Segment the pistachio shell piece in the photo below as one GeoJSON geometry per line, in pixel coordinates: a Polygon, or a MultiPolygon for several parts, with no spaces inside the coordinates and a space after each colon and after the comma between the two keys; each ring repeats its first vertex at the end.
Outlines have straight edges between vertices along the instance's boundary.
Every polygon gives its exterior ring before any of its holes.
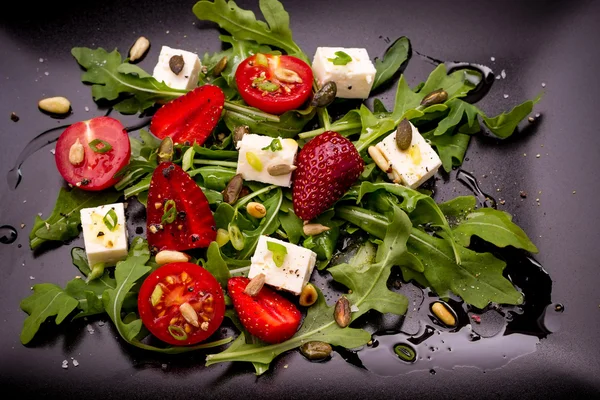
{"type": "Polygon", "coordinates": [[[412,142],[412,127],[410,123],[407,119],[403,119],[398,126],[396,134],[396,143],[399,149],[403,151],[407,150],[410,146],[412,142]]]}
{"type": "Polygon", "coordinates": [[[302,290],[300,294],[299,300],[299,304],[302,306],[308,307],[314,304],[318,298],[318,294],[313,284],[307,283],[302,290]]]}
{"type": "Polygon", "coordinates": [[[440,104],[445,102],[448,98],[448,94],[445,90],[441,89],[438,89],[426,95],[422,100],[420,104],[424,107],[427,107],[436,104],[440,104]]]}
{"type": "Polygon", "coordinates": [[[242,189],[243,185],[243,179],[241,174],[236,174],[230,181],[226,187],[223,192],[223,201],[229,204],[232,204],[236,202],[242,189]]]}
{"type": "Polygon", "coordinates": [[[173,142],[171,137],[167,136],[161,142],[159,146],[157,157],[159,163],[164,162],[168,162],[173,159],[174,151],[173,142]]]}
{"type": "Polygon", "coordinates": [[[336,323],[342,328],[347,327],[350,323],[352,318],[351,313],[351,308],[349,300],[345,296],[341,296],[338,300],[335,305],[334,312],[334,318],[336,323]]]}
{"type": "Polygon", "coordinates": [[[240,125],[242,126],[238,126],[234,129],[233,138],[234,145],[238,146],[237,145],[237,143],[242,140],[244,135],[250,133],[249,127],[244,125],[240,125]]]}

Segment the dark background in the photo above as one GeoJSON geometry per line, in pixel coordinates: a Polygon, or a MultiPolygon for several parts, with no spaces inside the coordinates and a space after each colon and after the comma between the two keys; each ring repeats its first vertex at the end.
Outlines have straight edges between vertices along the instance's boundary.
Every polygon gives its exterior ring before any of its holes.
{"type": "MultiPolygon", "coordinates": [[[[18,340],[25,314],[19,309],[19,300],[29,295],[32,284],[52,281],[61,285],[74,276],[67,246],[33,257],[26,238],[36,213],[50,214],[62,180],[55,168],[50,145],[37,152],[22,165],[24,179],[16,191],[9,190],[5,176],[26,144],[37,134],[58,124],[71,123],[104,113],[93,103],[89,88],[80,83],[80,71],[69,50],[76,46],[118,48],[123,55],[140,34],[149,38],[153,47],[140,65],[151,72],[162,44],[202,53],[219,49],[218,32],[212,24],[198,22],[191,11],[194,1],[93,1],[72,5],[67,2],[21,2],[2,12],[0,27],[0,224],[16,226],[20,237],[12,245],[0,245],[0,303],[2,307],[0,330],[0,387],[17,390],[19,398],[41,395],[68,397],[189,398],[285,397],[292,398],[331,397],[410,398],[518,398],[600,396],[600,324],[599,267],[595,251],[599,225],[597,172],[600,141],[597,125],[600,1],[284,1],[290,15],[295,40],[311,58],[317,46],[367,47],[371,57],[380,56],[388,45],[384,39],[408,35],[415,50],[439,59],[477,62],[489,65],[497,75],[504,69],[507,77],[497,81],[480,105],[491,116],[539,94],[545,82],[544,97],[534,110],[542,115],[534,127],[505,142],[482,138],[472,141],[463,168],[477,176],[483,189],[506,202],[498,207],[511,213],[541,250],[537,257],[553,279],[552,299],[565,305],[561,330],[541,340],[536,352],[515,360],[501,369],[484,372],[476,368],[438,369],[435,375],[423,370],[387,379],[350,365],[338,355],[325,364],[308,363],[295,351],[276,359],[270,372],[257,379],[249,367],[224,364],[203,368],[203,356],[167,357],[144,354],[123,344],[109,324],[101,320],[87,321],[94,332],[90,334],[84,322],[61,329],[45,329],[46,337],[25,348],[18,340]],[[39,98],[60,95],[70,98],[74,112],[64,120],[53,119],[36,109],[39,98]],[[13,111],[21,117],[15,124],[9,117],[13,111]],[[60,366],[65,358],[70,362],[67,370],[60,366]],[[526,200],[519,197],[521,189],[528,193],[526,200]],[[71,356],[81,364],[74,368],[71,356]]],[[[454,173],[445,181],[437,182],[437,201],[468,192],[454,178],[454,173]]],[[[414,56],[405,74],[412,85],[427,77],[432,67],[414,56]]],[[[239,1],[240,7],[257,9],[255,2],[239,1]]],[[[381,96],[387,105],[392,105],[393,93],[381,96]]],[[[136,117],[121,118],[127,126],[136,117]]],[[[81,238],[71,244],[82,245],[81,238]]]]}

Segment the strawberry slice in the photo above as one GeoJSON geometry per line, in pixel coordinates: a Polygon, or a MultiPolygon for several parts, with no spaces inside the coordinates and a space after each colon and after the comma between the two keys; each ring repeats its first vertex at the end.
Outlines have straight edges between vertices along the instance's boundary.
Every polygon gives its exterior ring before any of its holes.
{"type": "Polygon", "coordinates": [[[296,215],[304,220],[311,220],[333,205],[356,181],[364,169],[364,162],[354,145],[347,139],[336,132],[328,131],[316,137],[305,145],[298,154],[297,163],[297,168],[294,172],[293,181],[293,204],[296,215]]]}
{"type": "Polygon", "coordinates": [[[202,247],[206,247],[216,239],[216,227],[214,218],[205,195],[192,178],[177,165],[171,162],[162,162],[154,171],[149,188],[147,204],[147,239],[150,247],[153,251],[170,250],[184,250],[202,247]]]}
{"type": "Polygon", "coordinates": [[[243,277],[235,277],[228,280],[228,291],[241,322],[248,332],[263,341],[269,343],[280,343],[290,338],[296,333],[301,321],[301,313],[294,304],[274,291],[265,286],[260,291],[257,295],[253,297],[243,292],[250,281],[250,279],[243,277]]]}
{"type": "Polygon", "coordinates": [[[154,135],[161,139],[170,136],[175,144],[188,142],[191,144],[195,141],[198,145],[202,145],[210,135],[218,122],[223,108],[225,99],[223,91],[219,87],[212,85],[205,85],[195,89],[183,96],[173,100],[161,107],[154,115],[151,121],[150,130],[154,135]]]}

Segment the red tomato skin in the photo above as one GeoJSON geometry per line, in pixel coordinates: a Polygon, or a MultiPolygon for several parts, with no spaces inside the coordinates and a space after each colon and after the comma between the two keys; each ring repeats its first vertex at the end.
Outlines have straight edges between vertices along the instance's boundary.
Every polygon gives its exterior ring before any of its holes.
{"type": "Polygon", "coordinates": [[[216,239],[216,226],[213,215],[207,200],[203,192],[190,176],[177,165],[171,162],[162,162],[154,171],[149,188],[146,212],[147,218],[147,238],[150,248],[154,251],[167,250],[186,250],[196,248],[206,247],[216,239]],[[177,212],[177,217],[173,223],[163,223],[164,206],[167,200],[174,200],[177,212]]]}
{"type": "Polygon", "coordinates": [[[261,290],[257,295],[253,297],[244,293],[245,288],[250,281],[248,278],[240,277],[235,277],[228,280],[228,291],[241,322],[248,331],[251,334],[263,341],[270,344],[280,343],[289,339],[296,333],[301,322],[301,313],[294,304],[273,290],[265,286],[261,290]]]}
{"type": "Polygon", "coordinates": [[[156,338],[173,345],[191,345],[204,341],[214,333],[220,326],[223,320],[225,311],[225,302],[222,288],[212,274],[202,267],[193,263],[180,262],[163,265],[151,273],[143,282],[138,295],[138,311],[144,325],[156,338]],[[184,290],[179,303],[175,307],[187,301],[201,291],[213,295],[214,315],[209,322],[209,326],[206,331],[199,329],[188,335],[186,340],[175,339],[168,331],[168,326],[173,315],[168,313],[161,317],[156,316],[151,301],[151,297],[156,285],[169,275],[181,275],[182,271],[186,273],[192,278],[193,285],[184,287],[193,287],[194,291],[184,290]]]}
{"type": "Polygon", "coordinates": [[[55,152],[55,159],[58,171],[68,183],[83,190],[92,191],[99,191],[111,187],[121,179],[113,176],[128,164],[130,157],[130,143],[128,133],[119,121],[110,117],[103,116],[72,124],[62,133],[57,142],[55,152]],[[69,162],[69,151],[78,138],[84,149],[84,159],[81,164],[74,166],[69,162]],[[88,143],[95,139],[103,139],[112,146],[111,150],[105,153],[97,153],[92,150],[88,143]]]}
{"type": "Polygon", "coordinates": [[[235,74],[236,85],[243,100],[250,106],[255,107],[265,112],[279,115],[291,110],[300,108],[310,97],[312,93],[313,73],[311,67],[301,59],[291,56],[284,55],[280,56],[267,55],[266,56],[269,61],[268,67],[258,65],[255,63],[256,55],[249,57],[240,63],[235,74]],[[255,77],[260,76],[261,72],[265,72],[265,78],[289,87],[290,91],[289,93],[283,90],[272,92],[264,92],[257,88],[251,86],[255,77]],[[302,83],[287,83],[279,81],[274,75],[274,64],[293,71],[297,73],[302,80],[302,83]]]}

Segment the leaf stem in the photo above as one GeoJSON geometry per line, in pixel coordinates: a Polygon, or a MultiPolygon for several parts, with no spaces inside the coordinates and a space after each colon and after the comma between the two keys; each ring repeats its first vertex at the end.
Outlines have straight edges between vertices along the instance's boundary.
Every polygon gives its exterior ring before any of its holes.
{"type": "Polygon", "coordinates": [[[261,120],[269,121],[278,123],[280,120],[279,116],[271,114],[266,113],[251,107],[244,106],[227,101],[225,101],[224,105],[224,109],[229,111],[233,111],[250,117],[254,119],[261,120]]]}
{"type": "Polygon", "coordinates": [[[234,208],[234,212],[237,212],[238,209],[245,204],[255,197],[259,196],[260,195],[278,187],[277,185],[270,185],[265,187],[247,195],[238,200],[234,208]]]}
{"type": "Polygon", "coordinates": [[[232,161],[212,160],[200,160],[196,159],[193,164],[208,165],[222,166],[224,167],[237,168],[237,162],[232,161]]]}
{"type": "MultiPolygon", "coordinates": [[[[363,127],[360,122],[356,123],[350,123],[338,124],[334,123],[330,125],[329,129],[339,133],[343,136],[342,132],[355,129],[363,127]]],[[[307,139],[315,137],[325,132],[328,129],[322,128],[317,129],[301,133],[298,135],[300,139],[307,139]]]]}

